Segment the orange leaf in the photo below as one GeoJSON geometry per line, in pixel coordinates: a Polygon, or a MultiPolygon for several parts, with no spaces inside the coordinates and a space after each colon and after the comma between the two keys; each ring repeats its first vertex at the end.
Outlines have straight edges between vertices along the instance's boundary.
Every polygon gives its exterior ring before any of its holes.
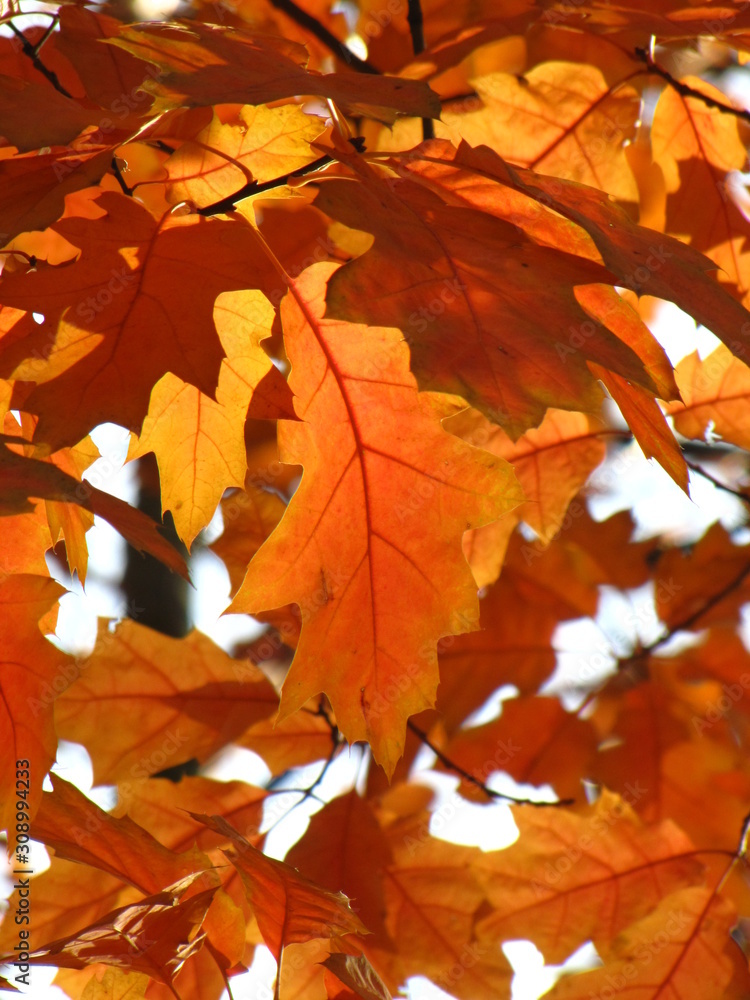
{"type": "Polygon", "coordinates": [[[232,486],[242,487],[247,469],[244,430],[248,408],[256,395],[265,396],[269,417],[294,418],[292,396],[284,379],[261,348],[260,342],[270,335],[275,312],[260,291],[229,292],[219,296],[214,311],[216,326],[227,354],[221,365],[215,400],[170,373],[164,375],[152,390],[148,413],[138,440],[132,440],[128,456],[131,460],[153,450],[159,464],[163,511],[172,511],[177,532],[188,547],[211,519],[225,489],[232,486]]]}
{"type": "Polygon", "coordinates": [[[706,440],[709,424],[712,434],[750,451],[750,368],[731,354],[727,347],[721,345],[703,360],[696,352],[684,358],[677,366],[676,376],[684,403],[672,403],[669,408],[677,431],[690,439],[706,440]]]}
{"type": "Polygon", "coordinates": [[[662,411],[653,396],[638,386],[632,385],[618,375],[595,366],[591,366],[607,387],[646,457],[655,459],[682,490],[688,493],[688,470],[685,460],[662,411]]]}
{"type": "MultiPolygon", "coordinates": [[[[507,773],[519,783],[540,786],[549,783],[560,798],[582,798],[582,777],[587,774],[597,746],[597,735],[591,723],[565,711],[557,698],[541,697],[511,698],[504,702],[501,716],[485,724],[460,730],[443,749],[447,757],[485,783],[490,775],[497,771],[507,773]]],[[[487,801],[486,795],[469,782],[462,782],[460,789],[465,796],[483,802],[487,801]]]]}
{"type": "Polygon", "coordinates": [[[0,472],[3,478],[6,504],[10,501],[14,509],[23,511],[31,507],[27,497],[37,497],[67,505],[74,504],[102,517],[115,527],[124,538],[139,551],[147,551],[185,579],[189,579],[187,567],[181,553],[159,533],[159,525],[140,510],[109,494],[87,483],[83,483],[52,463],[18,455],[10,451],[5,443],[14,440],[6,437],[0,448],[0,472]]]}
{"type": "Polygon", "coordinates": [[[198,930],[217,888],[205,889],[185,899],[181,898],[199,876],[185,878],[159,892],[140,901],[110,912],[94,924],[76,933],[53,942],[31,953],[28,959],[29,965],[51,965],[76,969],[101,962],[125,970],[140,972],[169,985],[185,961],[203,945],[204,934],[198,930]]]}
{"type": "Polygon", "coordinates": [[[364,169],[352,156],[352,166],[359,171],[358,184],[340,178],[322,179],[315,205],[350,226],[365,227],[376,236],[374,246],[364,254],[340,269],[331,279],[326,299],[328,315],[355,322],[401,328],[410,346],[411,364],[422,388],[459,394],[514,438],[540,423],[548,407],[581,410],[597,410],[602,394],[586,363],[591,360],[649,388],[653,381],[634,351],[584,310],[574,295],[574,285],[607,282],[612,275],[598,263],[562,249],[538,245],[512,224],[475,209],[457,208],[410,180],[394,180],[364,169]]]}
{"type": "MultiPolygon", "coordinates": [[[[15,830],[17,814],[27,814],[26,822],[35,815],[42,798],[42,783],[56,757],[57,741],[53,719],[53,705],[59,682],[67,683],[68,672],[74,669],[69,657],[59,651],[42,634],[39,623],[65,591],[61,586],[49,578],[19,574],[0,579],[0,688],[2,692],[2,710],[0,714],[0,728],[4,749],[0,785],[0,823],[5,830],[15,830]]],[[[16,845],[9,836],[9,848],[16,845]]]]}
{"type": "MultiPolygon", "coordinates": [[[[168,173],[167,196],[170,202],[188,201],[200,207],[215,203],[241,189],[251,180],[261,183],[289,174],[318,158],[319,154],[310,145],[322,133],[321,119],[304,113],[301,108],[291,105],[273,108],[247,105],[228,121],[215,113],[209,124],[196,131],[189,126],[196,117],[194,110],[181,114],[173,128],[164,128],[159,121],[154,131],[161,140],[170,141],[173,137],[184,142],[165,164],[168,173]]],[[[146,130],[147,137],[153,130],[146,130]]]]}
{"type": "Polygon", "coordinates": [[[213,397],[223,352],[212,322],[215,298],[221,293],[265,281],[269,271],[264,259],[250,264],[258,255],[243,223],[187,217],[167,217],[159,221],[137,203],[121,194],[105,192],[96,200],[97,218],[65,218],[52,228],[81,251],[79,258],[54,267],[40,262],[35,269],[1,275],[2,302],[42,313],[57,332],[51,352],[34,377],[38,384],[23,406],[40,417],[35,439],[49,443],[51,450],[77,442],[98,424],[109,420],[138,431],[147,410],[152,385],[168,371],[213,397]],[[129,391],[120,391],[124,380],[129,391]]]}
{"type": "MultiPolygon", "coordinates": [[[[495,168],[496,175],[526,194],[577,223],[591,235],[606,265],[624,287],[673,302],[713,332],[737,355],[744,356],[750,352],[750,313],[706,272],[717,269],[713,261],[670,236],[653,232],[632,222],[625,212],[610,200],[608,194],[594,189],[498,164],[495,168]]],[[[462,153],[471,161],[471,151],[462,145],[458,158],[463,161],[462,153]]],[[[482,166],[489,165],[487,157],[482,157],[482,166]]]]}
{"type": "Polygon", "coordinates": [[[354,911],[371,932],[380,929],[384,914],[382,873],[391,860],[390,847],[373,813],[371,805],[354,791],[334,799],[312,818],[306,834],[292,848],[286,857],[289,863],[329,891],[341,891],[351,899],[354,911]],[[367,866],[361,863],[366,856],[367,866]]]}
{"type": "Polygon", "coordinates": [[[330,98],[347,113],[360,112],[392,123],[397,113],[439,118],[440,106],[437,96],[422,81],[333,73],[323,75],[305,69],[308,53],[303,46],[284,38],[252,34],[243,27],[229,29],[193,21],[188,26],[144,24],[124,27],[113,43],[159,67],[145,88],[158,95],[161,109],[169,106],[219,104],[265,104],[287,97],[303,94],[330,98]]]}
{"type": "Polygon", "coordinates": [[[282,691],[280,718],[285,718],[322,690],[329,696],[340,728],[350,742],[368,739],[378,762],[390,773],[402,752],[406,718],[432,704],[437,683],[436,644],[440,636],[472,630],[477,620],[476,592],[459,547],[463,530],[491,520],[517,504],[521,497],[510,468],[502,461],[447,435],[438,424],[451,402],[420,394],[407,368],[407,350],[396,331],[356,328],[322,318],[325,281],[335,269],[322,263],[307,270],[291,287],[282,309],[286,345],[293,369],[290,380],[304,424],[282,423],[282,458],[305,467],[303,479],[276,531],[255,556],[230,610],[253,612],[297,602],[302,609],[303,627],[296,655],[282,691]]]}
{"type": "MultiPolygon", "coordinates": [[[[729,286],[742,301],[746,301],[750,286],[750,258],[744,246],[747,236],[747,216],[733,197],[729,174],[747,168],[747,153],[735,117],[708,106],[702,101],[679,94],[669,86],[660,94],[650,132],[653,158],[663,171],[666,189],[666,228],[668,232],[689,242],[691,246],[711,257],[719,269],[719,280],[729,286]]],[[[685,76],[682,83],[714,100],[722,100],[722,91],[693,76],[685,76]]]]}
{"type": "Polygon", "coordinates": [[[525,502],[503,519],[467,534],[464,539],[464,549],[478,585],[487,586],[498,578],[510,535],[517,522],[524,521],[536,532],[543,544],[547,544],[561,530],[568,506],[590,474],[604,459],[606,450],[602,433],[606,430],[601,421],[588,415],[549,409],[539,427],[528,431],[515,442],[500,428],[493,425],[477,412],[466,411],[447,420],[446,428],[471,443],[501,457],[512,465],[526,498],[525,502]]]}
{"type": "Polygon", "coordinates": [[[239,872],[265,942],[278,964],[283,949],[287,944],[304,942],[317,938],[337,937],[348,934],[366,934],[367,930],[351,910],[348,899],[342,894],[329,892],[303,877],[291,866],[267,857],[251,845],[221,817],[200,816],[195,813],[193,817],[231,840],[233,848],[224,853],[239,872]]]}
{"type": "Polygon", "coordinates": [[[32,837],[54,849],[56,856],[89,865],[116,877],[146,893],[158,891],[181,878],[211,867],[208,857],[193,845],[181,855],[166,848],[128,817],[116,818],[101,809],[74,786],[53,773],[51,777],[54,791],[45,793],[32,827],[32,837]]]}
{"type": "Polygon", "coordinates": [[[615,941],[602,967],[591,972],[564,977],[547,996],[551,1000],[588,1000],[593,995],[604,995],[605,990],[623,990],[631,1000],[704,1000],[709,997],[739,1000],[748,995],[750,976],[740,950],[728,934],[736,921],[736,911],[729,902],[706,889],[695,887],[680,890],[663,899],[656,910],[624,931],[615,941]]]}
{"type": "Polygon", "coordinates": [[[606,78],[597,66],[557,61],[534,66],[520,78],[513,74],[497,72],[474,79],[474,86],[482,102],[482,108],[454,119],[451,138],[477,145],[484,144],[518,164],[605,190],[620,201],[636,201],[636,186],[625,156],[624,141],[632,138],[639,111],[639,98],[634,88],[606,78]]]}
{"type": "Polygon", "coordinates": [[[171,764],[195,757],[205,759],[236,738],[254,722],[271,714],[279,703],[276,693],[267,680],[250,663],[233,660],[209,639],[196,631],[181,639],[165,636],[133,621],[124,620],[113,633],[102,623],[95,651],[81,665],[81,676],[60,698],[55,722],[61,737],[84,744],[91,754],[96,782],[138,783],[171,764]],[[102,731],[100,719],[105,716],[118,721],[110,730],[102,731]]]}
{"type": "Polygon", "coordinates": [[[534,941],[549,962],[560,963],[588,939],[603,950],[631,923],[656,909],[664,895],[702,879],[702,867],[689,839],[669,821],[654,827],[644,827],[622,799],[605,791],[595,804],[577,812],[561,809],[536,809],[530,806],[513,807],[513,814],[521,837],[504,851],[487,853],[474,869],[485,887],[493,910],[478,926],[479,939],[485,944],[517,935],[534,941]],[[576,921],[570,920],[571,906],[575,906],[576,921]]]}

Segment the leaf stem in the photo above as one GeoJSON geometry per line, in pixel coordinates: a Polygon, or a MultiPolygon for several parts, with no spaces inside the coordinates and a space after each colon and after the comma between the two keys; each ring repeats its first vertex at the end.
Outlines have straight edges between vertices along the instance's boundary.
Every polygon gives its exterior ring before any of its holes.
{"type": "Polygon", "coordinates": [[[466,781],[472,784],[490,798],[506,800],[518,805],[530,805],[536,807],[555,807],[566,806],[574,804],[575,799],[559,799],[551,802],[534,800],[526,798],[519,798],[497,791],[488,787],[471,773],[453,761],[430,740],[425,732],[418,727],[410,718],[407,722],[407,726],[420,740],[426,746],[434,753],[442,764],[459,775],[466,781]]]}
{"type": "MultiPolygon", "coordinates": [[[[234,211],[238,202],[244,199],[272,189],[284,186],[293,177],[300,177],[313,172],[333,162],[333,158],[328,155],[323,155],[315,160],[283,176],[261,183],[253,180],[249,182],[236,192],[214,203],[197,209],[199,215],[206,217],[230,213],[234,211]]],[[[364,139],[360,137],[354,137],[348,140],[358,152],[364,152],[364,139]]]]}
{"type": "Polygon", "coordinates": [[[650,53],[645,48],[635,47],[635,55],[644,62],[651,73],[663,79],[677,92],[685,98],[693,98],[700,101],[709,107],[724,113],[733,115],[750,124],[750,111],[723,103],[678,80],[664,68],[654,61],[650,53]]]}
{"type": "MultiPolygon", "coordinates": [[[[408,11],[407,18],[410,30],[413,51],[415,56],[423,52],[425,48],[423,17],[420,0],[408,0],[408,11]]],[[[423,141],[435,138],[433,120],[428,118],[422,118],[422,125],[423,141]]]]}
{"type": "Polygon", "coordinates": [[[11,30],[20,41],[23,53],[29,58],[34,66],[52,85],[56,90],[64,96],[72,99],[72,96],[60,82],[55,72],[45,66],[37,54],[39,50],[54,29],[57,22],[56,17],[35,47],[31,44],[20,29],[11,20],[7,22],[11,30]]]}
{"type": "Polygon", "coordinates": [[[284,13],[299,25],[308,31],[328,48],[340,59],[353,69],[359,72],[375,75],[380,75],[380,70],[367,60],[359,57],[348,48],[348,46],[334,35],[322,24],[318,20],[298,6],[293,0],[270,0],[272,6],[284,13]]]}

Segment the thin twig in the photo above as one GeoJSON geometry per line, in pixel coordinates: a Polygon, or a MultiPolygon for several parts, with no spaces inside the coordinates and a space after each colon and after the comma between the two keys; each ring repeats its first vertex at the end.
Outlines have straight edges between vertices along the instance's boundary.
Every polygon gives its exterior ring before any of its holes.
{"type": "Polygon", "coordinates": [[[111,167],[114,175],[123,193],[128,197],[132,197],[134,189],[128,186],[122,174],[120,166],[117,157],[113,155],[111,163],[111,167]]]}
{"type": "MultiPolygon", "coordinates": [[[[415,56],[420,54],[424,51],[425,47],[423,24],[423,17],[420,0],[408,0],[408,13],[407,17],[411,35],[413,51],[415,56]]],[[[433,139],[435,135],[433,121],[429,118],[422,118],[422,125],[423,140],[433,139]]]]}
{"type": "Polygon", "coordinates": [[[750,494],[745,491],[731,487],[721,481],[698,464],[685,459],[687,467],[700,475],[717,488],[722,490],[736,497],[746,504],[750,504],[750,494]]]}
{"type": "Polygon", "coordinates": [[[750,123],[750,112],[744,109],[732,106],[719,101],[701,92],[678,80],[665,69],[653,60],[650,53],[645,49],[636,47],[635,55],[644,62],[651,73],[658,76],[664,80],[677,92],[686,98],[693,98],[702,102],[707,106],[723,113],[730,114],[750,123]]]}
{"type": "MultiPolygon", "coordinates": [[[[278,788],[278,792],[293,792],[303,796],[296,802],[281,816],[275,821],[266,833],[272,829],[280,822],[285,819],[300,805],[309,798],[314,798],[321,801],[315,794],[315,789],[320,785],[333,762],[342,742],[338,726],[331,720],[321,700],[317,711],[311,714],[324,718],[330,729],[332,746],[320,772],[313,782],[307,788],[299,789],[278,788]]],[[[269,790],[277,791],[273,787],[278,779],[274,779],[268,786],[269,790]]]]}
{"type": "MultiPolygon", "coordinates": [[[[249,182],[236,192],[212,204],[196,209],[199,215],[206,217],[230,213],[234,211],[238,202],[244,199],[287,184],[290,178],[304,176],[317,170],[333,162],[333,158],[325,155],[283,176],[261,183],[254,181],[249,182]]],[[[364,138],[357,137],[349,140],[356,150],[360,152],[364,152],[364,138]]]]}
{"type": "Polygon", "coordinates": [[[534,800],[526,798],[517,798],[507,794],[493,790],[487,786],[472,774],[456,763],[443,753],[410,718],[407,722],[408,728],[417,736],[424,745],[434,752],[440,762],[445,766],[479,789],[490,798],[506,800],[519,805],[531,805],[537,807],[554,807],[565,806],[574,804],[575,799],[561,799],[551,802],[534,800]]]}
{"type": "Polygon", "coordinates": [[[349,48],[314,17],[302,9],[292,0],[270,0],[271,4],[313,35],[350,67],[359,72],[375,75],[380,75],[380,70],[367,60],[357,56],[349,48]]]}
{"type": "MultiPolygon", "coordinates": [[[[23,52],[31,61],[34,66],[53,86],[59,93],[68,98],[72,98],[72,96],[60,82],[55,72],[47,68],[42,62],[37,53],[37,48],[28,41],[25,36],[12,21],[8,22],[10,28],[17,37],[21,43],[23,52]]],[[[42,38],[42,43],[48,37],[49,29],[42,38]]]]}
{"type": "Polygon", "coordinates": [[[674,624],[668,627],[667,632],[662,636],[648,645],[640,648],[637,652],[638,657],[646,656],[669,641],[677,632],[689,629],[704,615],[715,607],[743,583],[750,573],[750,559],[737,575],[730,580],[724,587],[706,599],[698,609],[674,624]]]}

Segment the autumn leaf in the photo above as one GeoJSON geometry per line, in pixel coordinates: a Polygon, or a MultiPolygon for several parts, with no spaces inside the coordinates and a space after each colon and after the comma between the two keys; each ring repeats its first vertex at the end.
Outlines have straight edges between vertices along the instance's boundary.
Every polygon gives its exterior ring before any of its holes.
{"type": "Polygon", "coordinates": [[[446,421],[446,428],[471,443],[503,458],[512,465],[526,498],[525,502],[501,520],[466,534],[464,548],[478,586],[486,586],[494,582],[500,573],[510,535],[518,522],[524,521],[536,532],[543,544],[548,543],[564,525],[568,506],[590,474],[603,460],[606,452],[603,424],[585,414],[548,410],[540,427],[528,431],[515,442],[501,429],[476,412],[465,411],[446,421]]]}
{"type": "Polygon", "coordinates": [[[343,894],[329,892],[301,876],[291,866],[267,857],[253,847],[222,818],[195,815],[195,818],[230,839],[233,847],[224,853],[239,872],[265,942],[278,964],[283,948],[288,944],[320,938],[338,937],[348,934],[366,934],[367,930],[351,910],[347,899],[343,894]]]}
{"type": "Polygon", "coordinates": [[[204,918],[216,888],[205,889],[194,895],[182,898],[186,891],[195,881],[195,877],[187,877],[157,893],[143,898],[140,902],[112,911],[95,924],[77,933],[50,943],[29,955],[28,965],[41,964],[78,969],[101,962],[124,970],[140,972],[169,985],[185,961],[203,945],[203,936],[198,929],[204,918]]]}
{"type": "Polygon", "coordinates": [[[141,135],[141,139],[154,135],[162,141],[182,140],[182,145],[167,161],[167,196],[171,202],[188,201],[200,207],[208,206],[230,196],[252,181],[263,183],[292,173],[319,158],[311,145],[320,135],[322,130],[320,121],[293,105],[272,109],[264,105],[256,107],[246,104],[232,121],[214,114],[207,125],[202,125],[206,115],[203,109],[189,110],[165,127],[161,121],[141,135]]]}
{"type": "Polygon", "coordinates": [[[65,444],[74,444],[99,423],[109,420],[140,430],[153,384],[168,371],[213,397],[218,379],[223,350],[212,323],[216,295],[264,280],[264,269],[252,277],[247,262],[258,255],[248,244],[241,223],[187,217],[158,219],[123,195],[106,192],[97,199],[98,218],[63,219],[54,229],[83,252],[75,261],[2,276],[3,302],[24,309],[43,310],[49,324],[57,325],[54,347],[35,378],[39,383],[24,405],[40,417],[35,439],[47,442],[53,450],[65,444]],[[118,392],[123,377],[128,380],[128,393],[118,392]]]}
{"type": "MultiPolygon", "coordinates": [[[[686,238],[693,247],[712,258],[719,268],[718,280],[733,287],[737,296],[744,302],[750,287],[750,276],[744,254],[737,251],[746,238],[747,222],[741,206],[733,196],[730,175],[746,168],[747,155],[735,117],[721,113],[695,97],[687,98],[666,87],[656,106],[652,131],[652,147],[654,160],[663,171],[666,194],[666,231],[675,236],[686,238]]],[[[685,82],[696,93],[715,99],[722,96],[720,91],[693,77],[686,77],[685,82]]]]}
{"type": "Polygon", "coordinates": [[[602,968],[589,972],[564,977],[547,996],[552,1000],[583,1000],[596,991],[621,983],[639,1000],[652,1000],[711,995],[739,998],[740,992],[725,992],[734,977],[744,967],[741,953],[727,933],[737,917],[731,904],[706,889],[695,887],[679,891],[661,901],[658,909],[623,932],[615,942],[602,968]]]}
{"type": "Polygon", "coordinates": [[[54,849],[56,856],[90,865],[135,886],[145,893],[153,893],[178,880],[210,867],[209,859],[193,846],[180,856],[164,847],[128,817],[118,819],[105,812],[88,799],[75,787],[57,775],[51,775],[53,792],[45,792],[32,828],[34,838],[54,849]]]}
{"type": "MultiPolygon", "coordinates": [[[[507,773],[520,784],[551,785],[559,798],[582,798],[580,775],[588,772],[597,747],[597,734],[590,722],[564,710],[556,698],[513,698],[504,702],[501,716],[490,722],[459,731],[445,747],[445,753],[452,762],[484,782],[496,771],[507,773]]],[[[468,797],[486,802],[486,795],[467,782],[462,782],[461,792],[468,797]]]]}
{"type": "MultiPolygon", "coordinates": [[[[25,511],[32,507],[28,497],[39,497],[59,505],[55,517],[60,518],[60,508],[75,505],[100,516],[113,525],[137,550],[148,552],[187,580],[188,571],[181,553],[159,533],[159,526],[141,511],[116,497],[79,480],[54,463],[18,455],[7,447],[8,443],[15,443],[15,439],[4,436],[0,446],[0,472],[6,492],[4,504],[15,510],[25,511]]],[[[81,565],[82,556],[79,552],[75,565],[81,565]]],[[[49,536],[52,544],[57,540],[49,536]]]]}
{"type": "Polygon", "coordinates": [[[367,330],[369,352],[358,351],[347,326],[322,319],[324,282],[334,269],[320,264],[292,284],[283,308],[286,327],[286,344],[293,370],[289,380],[304,424],[283,424],[283,459],[303,465],[306,474],[277,531],[255,556],[230,610],[254,612],[295,602],[301,606],[304,624],[294,663],[283,688],[279,718],[284,719],[322,689],[329,696],[340,727],[350,741],[367,738],[378,761],[391,772],[402,750],[406,717],[430,705],[437,682],[434,646],[441,635],[465,632],[476,624],[476,598],[460,550],[460,534],[467,528],[487,522],[518,503],[520,496],[510,469],[500,461],[447,436],[438,424],[448,407],[436,397],[419,397],[407,369],[405,349],[390,330],[367,330]],[[415,513],[423,524],[430,515],[441,534],[437,547],[428,547],[410,530],[415,513]],[[439,582],[426,560],[443,560],[439,582]],[[330,407],[336,410],[337,434],[331,434],[330,407]],[[350,630],[354,615],[360,622],[356,634],[350,630]],[[325,671],[316,676],[314,664],[325,664],[325,671]],[[341,535],[342,518],[347,525],[346,538],[341,535]],[[368,608],[363,631],[362,608],[368,608]],[[304,369],[295,359],[306,357],[304,369]]]}
{"type": "Polygon", "coordinates": [[[322,183],[315,205],[348,225],[366,225],[376,236],[372,249],[339,270],[328,283],[327,315],[352,322],[394,326],[402,329],[410,345],[411,363],[421,388],[459,394],[514,438],[540,423],[548,407],[594,410],[602,397],[586,363],[591,360],[649,388],[653,383],[633,350],[587,314],[575,298],[574,285],[606,282],[611,275],[601,265],[566,251],[533,243],[515,226],[473,209],[457,208],[408,180],[395,181],[359,166],[361,184],[353,186],[347,180],[331,179],[322,183]]]}
{"type": "Polygon", "coordinates": [[[687,356],[677,365],[676,374],[683,402],[670,404],[669,412],[673,416],[676,430],[688,438],[705,440],[709,429],[711,433],[744,448],[750,446],[747,400],[750,393],[750,370],[722,344],[702,360],[696,352],[687,356]]]}
{"type": "Polygon", "coordinates": [[[314,95],[331,99],[348,112],[368,114],[381,120],[392,122],[398,113],[430,117],[439,117],[439,101],[427,85],[418,81],[384,77],[364,79],[351,74],[321,74],[306,70],[307,52],[303,46],[283,38],[268,36],[255,36],[246,30],[222,28],[193,22],[181,25],[138,25],[122,29],[114,43],[158,68],[146,85],[146,90],[157,95],[160,106],[219,104],[263,104],[300,94],[314,95]]]}
{"type": "Polygon", "coordinates": [[[549,809],[539,810],[529,806],[514,807],[514,816],[522,838],[506,850],[487,854],[475,867],[477,876],[485,887],[493,907],[493,913],[479,923],[478,934],[484,944],[502,938],[508,924],[538,945],[548,962],[560,963],[587,939],[605,950],[621,931],[659,906],[662,898],[683,887],[701,881],[701,863],[688,838],[669,822],[658,827],[643,827],[625,801],[606,792],[594,805],[577,812],[549,809]],[[587,901],[578,911],[587,921],[570,922],[567,910],[571,899],[587,901]]]}
{"type": "Polygon", "coordinates": [[[213,310],[216,326],[228,356],[222,361],[215,400],[170,373],[163,376],[152,391],[148,414],[137,442],[132,441],[128,457],[133,459],[153,450],[159,463],[163,510],[172,512],[178,533],[189,548],[197,535],[210,521],[225,489],[243,485],[247,468],[244,435],[245,418],[254,401],[265,417],[295,419],[291,394],[284,379],[260,347],[260,342],[269,336],[274,314],[271,305],[260,292],[247,291],[221,294],[213,310]]]}
{"type": "Polygon", "coordinates": [[[149,979],[145,974],[136,972],[126,971],[109,967],[100,981],[95,978],[89,981],[82,995],[82,1000],[135,1000],[139,997],[145,997],[145,991],[149,984],[149,979]]]}
{"type": "MultiPolygon", "coordinates": [[[[624,287],[672,301],[714,332],[734,353],[742,356],[747,352],[750,324],[747,311],[706,273],[716,267],[711,260],[667,235],[657,235],[632,223],[621,209],[610,201],[606,195],[594,189],[502,166],[491,168],[502,178],[506,178],[519,190],[577,223],[591,235],[606,265],[618,278],[624,287]]],[[[459,155],[460,162],[474,162],[470,150],[462,145],[459,155]]],[[[489,166],[487,156],[481,156],[482,166],[489,166]]]]}
{"type": "Polygon", "coordinates": [[[132,621],[123,621],[114,633],[102,624],[94,651],[81,666],[79,678],[64,692],[56,714],[57,731],[64,738],[85,744],[91,753],[96,782],[139,783],[166,766],[168,760],[176,764],[195,756],[203,760],[242,734],[252,723],[270,715],[279,703],[271,684],[250,664],[232,659],[206,637],[195,631],[183,639],[170,638],[132,621]],[[82,705],[98,704],[98,712],[112,712],[119,722],[103,741],[97,713],[81,710],[82,705]]]}
{"type": "Polygon", "coordinates": [[[3,830],[15,829],[17,812],[26,823],[36,814],[42,798],[42,783],[55,758],[56,741],[53,717],[54,701],[60,686],[66,685],[69,672],[74,669],[71,659],[48,642],[40,628],[41,621],[50,611],[65,591],[58,583],[41,576],[14,574],[0,580],[0,604],[3,610],[0,620],[2,671],[0,675],[3,709],[1,717],[4,744],[8,749],[4,755],[0,788],[3,830]]]}
{"type": "Polygon", "coordinates": [[[287,862],[331,892],[343,892],[351,901],[352,908],[368,929],[375,931],[382,928],[385,912],[382,878],[382,872],[391,861],[391,849],[370,805],[353,792],[334,799],[312,819],[309,835],[295,845],[287,856],[287,862]],[[363,854],[370,858],[367,872],[362,868],[359,862],[363,854]]]}

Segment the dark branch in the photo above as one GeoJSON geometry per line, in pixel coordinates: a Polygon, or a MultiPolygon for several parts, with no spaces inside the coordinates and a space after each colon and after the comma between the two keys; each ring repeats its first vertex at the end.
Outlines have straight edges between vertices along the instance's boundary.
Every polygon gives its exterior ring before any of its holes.
{"type": "Polygon", "coordinates": [[[32,45],[16,25],[11,20],[8,25],[21,43],[23,52],[31,61],[34,66],[52,85],[56,90],[64,96],[72,99],[72,96],[60,82],[55,72],[47,68],[39,58],[38,51],[54,29],[55,21],[47,30],[37,46],[32,45]]]}
{"type": "Polygon", "coordinates": [[[122,174],[117,156],[113,156],[111,166],[114,175],[123,193],[129,197],[132,197],[134,189],[128,186],[122,174]]]}
{"type": "MultiPolygon", "coordinates": [[[[423,24],[423,17],[420,0],[408,0],[408,22],[410,30],[414,55],[418,55],[424,51],[425,47],[423,24]]],[[[423,140],[434,139],[434,127],[432,119],[422,118],[422,124],[423,140]]]]}
{"type": "Polygon", "coordinates": [[[707,106],[723,113],[730,114],[750,123],[750,111],[725,104],[679,81],[666,70],[655,62],[648,51],[642,48],[636,48],[635,53],[638,58],[645,63],[650,72],[666,81],[674,90],[686,98],[693,98],[702,102],[707,106]]]}
{"type": "Polygon", "coordinates": [[[699,608],[676,623],[668,627],[667,633],[638,651],[637,656],[642,657],[651,653],[662,646],[673,637],[677,632],[689,629],[705,615],[741,585],[750,574],[750,559],[743,569],[721,589],[707,598],[699,608]]]}
{"type": "MultiPolygon", "coordinates": [[[[249,182],[236,192],[210,205],[197,209],[197,214],[207,217],[230,213],[235,210],[237,203],[244,199],[275,188],[285,185],[291,177],[304,176],[325,166],[333,161],[332,157],[325,155],[284,176],[261,183],[254,181],[249,182]]],[[[364,151],[364,138],[358,137],[349,139],[349,141],[359,153],[364,151]]]]}
{"type": "Polygon", "coordinates": [[[479,789],[489,798],[505,800],[520,805],[531,805],[537,807],[556,807],[574,804],[574,799],[563,799],[550,802],[517,798],[494,790],[488,787],[472,774],[446,756],[437,746],[433,744],[424,732],[410,719],[407,723],[408,728],[417,736],[424,745],[434,752],[440,762],[446,767],[479,789]]]}
{"type": "Polygon", "coordinates": [[[359,72],[375,75],[379,75],[380,71],[371,63],[358,57],[340,40],[315,18],[301,8],[292,0],[270,0],[271,4],[313,35],[335,54],[340,59],[353,69],[359,72]]]}
{"type": "Polygon", "coordinates": [[[747,491],[732,487],[724,483],[698,464],[685,459],[687,467],[700,475],[717,488],[734,496],[746,504],[750,504],[750,495],[747,491]]]}

